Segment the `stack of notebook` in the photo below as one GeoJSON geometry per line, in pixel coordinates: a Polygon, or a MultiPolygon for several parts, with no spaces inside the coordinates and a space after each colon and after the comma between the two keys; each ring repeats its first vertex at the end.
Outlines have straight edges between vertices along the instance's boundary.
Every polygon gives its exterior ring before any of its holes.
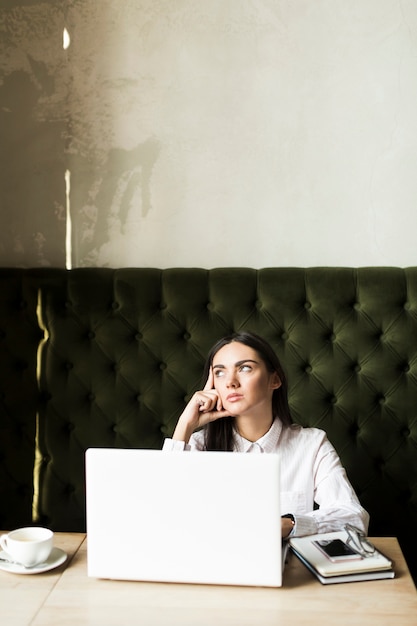
{"type": "Polygon", "coordinates": [[[377,550],[370,556],[363,557],[359,554],[336,558],[326,554],[318,544],[339,539],[346,545],[348,534],[344,531],[330,533],[290,539],[290,545],[293,552],[303,563],[319,580],[323,584],[328,584],[394,578],[393,562],[377,550]]]}

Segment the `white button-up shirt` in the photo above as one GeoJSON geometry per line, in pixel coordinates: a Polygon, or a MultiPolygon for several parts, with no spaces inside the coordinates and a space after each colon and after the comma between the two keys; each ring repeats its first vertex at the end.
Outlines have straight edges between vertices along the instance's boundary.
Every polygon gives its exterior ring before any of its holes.
{"type": "MultiPolygon", "coordinates": [[[[346,523],[352,524],[366,533],[368,528],[369,515],[362,507],[348,479],[339,457],[323,430],[315,428],[304,428],[298,425],[283,428],[282,421],[276,419],[267,433],[255,442],[248,441],[235,432],[234,451],[248,453],[275,453],[281,456],[281,513],[292,513],[296,523],[290,536],[298,536],[342,530],[346,523]]],[[[204,431],[198,431],[192,435],[189,444],[171,439],[165,439],[163,449],[169,451],[204,451],[204,431]]]]}

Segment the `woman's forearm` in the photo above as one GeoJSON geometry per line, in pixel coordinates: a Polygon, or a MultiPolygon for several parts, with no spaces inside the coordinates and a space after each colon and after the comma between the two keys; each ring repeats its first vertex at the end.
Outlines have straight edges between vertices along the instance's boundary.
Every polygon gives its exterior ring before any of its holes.
{"type": "Polygon", "coordinates": [[[186,422],[185,419],[183,422],[180,418],[172,436],[173,440],[183,441],[188,444],[192,434],[193,434],[194,430],[193,426],[186,422]]]}

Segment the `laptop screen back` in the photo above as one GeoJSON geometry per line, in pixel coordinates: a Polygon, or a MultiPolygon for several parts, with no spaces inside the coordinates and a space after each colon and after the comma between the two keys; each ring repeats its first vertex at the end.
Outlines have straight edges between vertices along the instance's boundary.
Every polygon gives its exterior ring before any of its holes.
{"type": "Polygon", "coordinates": [[[166,452],[151,450],[114,449],[88,449],[86,457],[88,575],[93,577],[131,580],[265,586],[282,586],[280,503],[279,499],[279,456],[274,454],[252,454],[217,452],[166,452]]]}

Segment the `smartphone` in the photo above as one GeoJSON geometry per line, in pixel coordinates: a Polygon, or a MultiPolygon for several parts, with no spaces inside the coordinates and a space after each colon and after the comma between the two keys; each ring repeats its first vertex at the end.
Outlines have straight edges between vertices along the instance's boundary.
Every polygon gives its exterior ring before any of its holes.
{"type": "Polygon", "coordinates": [[[332,562],[338,562],[346,560],[360,560],[362,557],[343,541],[340,539],[336,539],[332,540],[325,540],[313,541],[314,545],[329,558],[332,562]]]}

